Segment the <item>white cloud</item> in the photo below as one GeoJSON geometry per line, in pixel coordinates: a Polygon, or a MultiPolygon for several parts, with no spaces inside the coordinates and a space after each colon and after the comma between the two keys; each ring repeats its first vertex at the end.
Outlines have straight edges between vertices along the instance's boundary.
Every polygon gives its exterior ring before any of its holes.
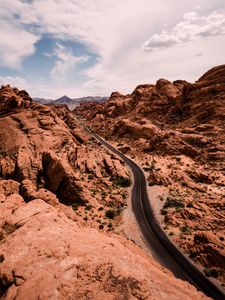
{"type": "Polygon", "coordinates": [[[10,84],[12,86],[18,87],[20,89],[28,88],[29,86],[29,85],[26,79],[18,76],[0,76],[0,85],[10,84]]]}
{"type": "Polygon", "coordinates": [[[173,0],[122,0],[43,0],[27,1],[17,0],[1,0],[0,20],[2,20],[4,28],[0,26],[0,35],[4,37],[0,41],[0,63],[5,66],[18,67],[25,57],[32,54],[35,50],[35,42],[44,35],[66,41],[77,41],[84,44],[99,57],[96,65],[86,70],[85,74],[87,78],[85,83],[72,82],[71,75],[86,58],[78,57],[68,48],[56,47],[54,55],[57,60],[50,74],[46,74],[45,86],[40,80],[32,84],[32,94],[37,93],[36,96],[57,97],[64,93],[72,97],[78,95],[94,94],[107,95],[116,89],[125,92],[130,92],[138,84],[144,82],[151,82],[160,77],[171,79],[181,78],[193,80],[209,67],[218,64],[223,63],[225,47],[224,38],[224,0],[191,0],[187,1],[173,0]],[[71,78],[69,85],[67,79],[61,86],[56,78],[71,78]],[[143,51],[142,46],[145,40],[144,50],[158,49],[156,51],[143,51]],[[197,12],[189,12],[197,7],[197,12]],[[218,13],[213,13],[216,9],[218,13]],[[207,6],[212,3],[211,7],[207,6]]]}
{"type": "Polygon", "coordinates": [[[152,35],[144,44],[143,47],[144,51],[151,51],[155,49],[166,48],[198,39],[200,37],[210,37],[218,35],[225,35],[225,15],[217,13],[218,12],[213,12],[206,17],[198,15],[196,12],[188,12],[183,15],[183,21],[177,23],[173,28],[170,33],[164,30],[159,34],[152,35]]]}
{"type": "Polygon", "coordinates": [[[16,0],[1,0],[0,19],[0,65],[5,67],[16,68],[21,67],[21,63],[23,59],[31,55],[35,52],[35,43],[39,40],[40,36],[38,33],[31,32],[25,28],[25,22],[22,21],[20,17],[23,15],[25,20],[29,23],[37,21],[32,12],[31,7],[27,3],[16,0]]]}
{"type": "Polygon", "coordinates": [[[34,54],[35,50],[34,44],[38,41],[38,36],[19,28],[17,28],[9,24],[6,24],[2,21],[0,21],[0,64],[2,66],[13,68],[19,68],[23,59],[28,56],[34,54]]]}
{"type": "Polygon", "coordinates": [[[68,47],[68,48],[58,43],[57,43],[55,47],[54,51],[51,55],[57,58],[56,59],[56,60],[50,74],[54,79],[58,79],[62,80],[67,78],[77,65],[87,61],[90,58],[87,56],[75,56],[73,53],[72,49],[68,47]]]}

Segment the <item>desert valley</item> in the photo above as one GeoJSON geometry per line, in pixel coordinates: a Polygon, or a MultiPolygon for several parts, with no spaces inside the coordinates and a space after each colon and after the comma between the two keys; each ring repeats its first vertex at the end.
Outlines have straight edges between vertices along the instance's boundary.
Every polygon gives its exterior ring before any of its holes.
{"type": "Polygon", "coordinates": [[[72,111],[64,104],[43,104],[32,99],[26,91],[9,85],[2,86],[0,91],[0,297],[5,300],[70,299],[211,299],[190,283],[176,277],[155,258],[145,241],[133,213],[131,201],[134,178],[131,170],[119,156],[112,152],[95,139],[91,132],[96,133],[142,168],[146,177],[148,197],[156,217],[165,233],[174,245],[198,267],[199,271],[223,292],[225,285],[225,217],[224,213],[225,197],[225,64],[209,70],[193,84],[183,80],[170,81],[166,79],[160,79],[154,84],[144,84],[137,86],[131,94],[123,95],[116,91],[102,102],[82,102],[72,111]]]}

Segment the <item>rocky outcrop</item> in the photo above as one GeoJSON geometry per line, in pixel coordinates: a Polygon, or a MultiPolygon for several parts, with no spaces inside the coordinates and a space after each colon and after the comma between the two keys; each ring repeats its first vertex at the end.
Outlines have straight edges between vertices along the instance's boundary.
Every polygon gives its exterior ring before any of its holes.
{"type": "Polygon", "coordinates": [[[136,246],[123,238],[109,237],[93,229],[87,228],[79,228],[77,224],[70,220],[62,213],[40,199],[36,199],[26,204],[21,196],[14,194],[5,198],[4,202],[0,203],[1,214],[0,218],[1,232],[0,257],[1,261],[0,284],[0,292],[1,298],[6,300],[13,299],[82,299],[86,298],[95,299],[114,299],[118,298],[125,299],[171,299],[171,294],[174,299],[208,299],[189,284],[176,279],[167,271],[151,260],[136,246]]]}
{"type": "MultiPolygon", "coordinates": [[[[2,100],[2,112],[4,112],[8,102],[8,98],[13,97],[17,99],[19,104],[12,109],[8,105],[9,113],[3,114],[0,118],[0,180],[5,180],[10,179],[12,183],[5,187],[8,191],[19,189],[21,194],[27,202],[38,198],[59,208],[73,219],[80,219],[80,222],[84,225],[88,223],[95,227],[99,227],[97,220],[95,211],[103,202],[106,211],[108,206],[118,208],[125,205],[125,201],[122,189],[117,195],[112,197],[111,202],[104,203],[105,199],[100,194],[110,194],[113,183],[111,179],[117,176],[123,176],[130,177],[125,167],[121,165],[119,160],[115,156],[112,160],[112,168],[109,174],[106,170],[106,166],[103,162],[102,158],[107,152],[93,140],[92,136],[80,125],[79,121],[65,105],[47,106],[33,102],[25,92],[7,86],[0,89],[0,97],[2,100]],[[92,212],[93,216],[87,221],[87,217],[83,213],[84,207],[89,207],[93,207],[92,212]],[[68,209],[59,204],[69,205],[68,209]],[[95,191],[101,192],[97,197],[95,191]],[[29,105],[22,104],[30,102],[29,105]],[[77,210],[77,215],[73,212],[77,210]],[[79,206],[82,212],[79,212],[79,206]]],[[[0,193],[2,189],[0,184],[0,193]]]]}
{"type": "Polygon", "coordinates": [[[12,111],[12,110],[24,108],[29,108],[32,102],[32,100],[29,95],[26,91],[15,88],[12,89],[9,85],[8,85],[1,87],[0,104],[0,114],[6,114],[12,111]]]}
{"type": "Polygon", "coordinates": [[[160,130],[155,125],[151,124],[140,124],[132,122],[126,119],[124,119],[117,122],[114,128],[114,132],[113,133],[117,134],[120,136],[128,135],[133,137],[134,139],[142,137],[143,138],[148,139],[156,135],[160,135],[160,130]]]}
{"type": "Polygon", "coordinates": [[[168,99],[168,101],[174,101],[178,95],[180,91],[179,91],[178,87],[171,82],[165,79],[159,79],[156,83],[156,87],[155,87],[157,92],[161,95],[168,99]]]}
{"type": "Polygon", "coordinates": [[[90,107],[88,111],[83,111],[83,115],[94,131],[103,136],[144,167],[148,181],[150,198],[159,216],[163,221],[162,226],[187,255],[191,256],[196,262],[200,264],[207,275],[216,277],[221,283],[225,284],[224,259],[225,235],[222,229],[224,225],[224,218],[222,214],[224,207],[224,191],[225,179],[224,174],[225,144],[225,64],[211,69],[202,76],[194,83],[189,83],[183,80],[178,80],[171,82],[165,79],[160,79],[154,84],[144,84],[137,86],[131,95],[123,95],[114,92],[104,105],[90,107]],[[202,231],[211,233],[215,240],[219,241],[220,245],[215,243],[195,245],[195,241],[193,237],[195,233],[201,235],[202,231]],[[101,118],[91,117],[93,112],[101,111],[101,118]],[[114,113],[118,103],[120,108],[114,113]],[[215,258],[216,264],[212,263],[215,258]]]}

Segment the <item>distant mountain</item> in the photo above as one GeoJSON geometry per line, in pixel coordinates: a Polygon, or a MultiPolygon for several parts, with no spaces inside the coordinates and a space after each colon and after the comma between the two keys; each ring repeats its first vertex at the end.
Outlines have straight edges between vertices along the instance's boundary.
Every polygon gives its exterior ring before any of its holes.
{"type": "Polygon", "coordinates": [[[67,96],[65,95],[57,99],[52,101],[54,104],[68,104],[66,105],[70,104],[73,104],[73,100],[67,96]]]}
{"type": "Polygon", "coordinates": [[[72,110],[81,103],[88,103],[92,102],[101,103],[105,102],[108,98],[109,97],[102,97],[98,96],[92,97],[94,96],[89,96],[78,98],[73,98],[73,99],[65,95],[55,100],[50,99],[38,98],[34,98],[34,100],[43,104],[47,104],[54,105],[54,104],[61,105],[66,105],[68,106],[70,110],[72,110]]]}
{"type": "Polygon", "coordinates": [[[33,98],[34,101],[39,102],[43,104],[48,104],[52,102],[54,100],[50,99],[41,98],[35,97],[37,98],[33,98]]]}
{"type": "Polygon", "coordinates": [[[95,96],[96,97],[91,96],[87,96],[87,97],[76,98],[72,99],[74,100],[81,103],[82,102],[95,102],[102,103],[106,101],[106,99],[107,101],[109,97],[105,97],[95,96]]]}

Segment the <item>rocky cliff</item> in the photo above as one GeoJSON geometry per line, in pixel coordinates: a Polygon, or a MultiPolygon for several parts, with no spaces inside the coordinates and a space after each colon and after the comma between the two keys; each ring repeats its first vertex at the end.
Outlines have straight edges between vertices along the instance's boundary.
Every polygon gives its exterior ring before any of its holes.
{"type": "Polygon", "coordinates": [[[83,116],[94,131],[104,136],[117,146],[121,151],[132,157],[144,167],[149,185],[149,195],[154,204],[156,212],[169,236],[201,267],[207,275],[215,277],[224,285],[225,281],[224,267],[225,263],[225,234],[224,230],[225,220],[223,212],[225,201],[225,85],[225,64],[209,70],[194,83],[189,83],[183,80],[178,80],[171,82],[165,79],[160,79],[154,84],[144,84],[137,87],[132,94],[124,95],[114,92],[105,104],[90,106],[81,106],[76,109],[75,113],[83,116]]]}
{"type": "Polygon", "coordinates": [[[131,241],[113,232],[121,221],[121,212],[126,205],[127,186],[129,182],[129,173],[122,162],[102,148],[80,125],[66,106],[49,107],[33,102],[27,92],[5,86],[0,89],[0,265],[0,298],[9,300],[14,299],[28,300],[45,299],[179,299],[208,299],[188,283],[175,279],[172,274],[160,266],[148,255],[131,241]]]}

